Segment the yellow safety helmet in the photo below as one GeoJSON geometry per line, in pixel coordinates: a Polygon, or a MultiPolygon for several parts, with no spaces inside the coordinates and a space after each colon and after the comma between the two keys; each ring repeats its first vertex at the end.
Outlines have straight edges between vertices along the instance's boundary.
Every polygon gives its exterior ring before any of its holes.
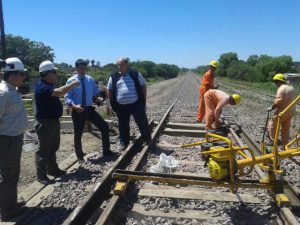
{"type": "Polygon", "coordinates": [[[218,62],[214,60],[212,60],[209,65],[215,68],[217,68],[218,64],[218,62]]]}
{"type": "Polygon", "coordinates": [[[273,78],[273,81],[280,81],[285,82],[285,78],[284,74],[280,73],[276,74],[273,78]]]}
{"type": "Polygon", "coordinates": [[[233,94],[232,97],[236,105],[238,105],[239,104],[241,100],[241,96],[238,94],[233,94]]]}

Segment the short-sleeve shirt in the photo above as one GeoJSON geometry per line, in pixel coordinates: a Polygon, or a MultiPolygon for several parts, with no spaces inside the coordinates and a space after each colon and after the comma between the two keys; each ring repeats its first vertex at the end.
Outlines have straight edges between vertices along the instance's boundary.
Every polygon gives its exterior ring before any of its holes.
{"type": "MultiPolygon", "coordinates": [[[[278,89],[276,95],[275,103],[277,107],[275,113],[275,114],[279,114],[281,112],[296,98],[296,94],[294,89],[292,86],[284,84],[282,84],[278,89]]],[[[295,105],[289,109],[285,115],[285,118],[292,117],[295,111],[296,107],[295,105]]]]}
{"type": "Polygon", "coordinates": [[[11,136],[16,136],[20,135],[24,132],[27,127],[27,119],[23,101],[21,100],[20,95],[16,88],[7,82],[3,80],[0,84],[0,135],[11,136]]]}
{"type": "Polygon", "coordinates": [[[41,79],[41,80],[37,82],[35,92],[36,112],[36,118],[39,119],[57,119],[61,117],[63,113],[63,107],[59,97],[52,96],[53,93],[55,88],[53,84],[50,84],[45,81],[41,79]]]}
{"type": "MultiPolygon", "coordinates": [[[[134,81],[128,73],[124,75],[122,75],[119,73],[120,78],[117,83],[117,94],[116,92],[117,98],[117,102],[122,105],[129,104],[136,102],[138,100],[138,96],[135,85],[134,81]]],[[[146,82],[142,75],[139,72],[138,75],[138,79],[139,83],[141,86],[145,86],[146,84],[146,82]]],[[[112,79],[110,76],[107,86],[108,90],[112,90],[112,79]]]]}

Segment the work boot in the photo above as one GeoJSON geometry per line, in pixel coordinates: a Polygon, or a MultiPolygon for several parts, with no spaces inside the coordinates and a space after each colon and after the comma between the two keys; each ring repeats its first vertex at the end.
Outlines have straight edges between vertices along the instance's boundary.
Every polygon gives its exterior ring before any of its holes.
{"type": "Polygon", "coordinates": [[[110,150],[103,152],[103,157],[112,157],[117,156],[117,153],[114,152],[110,150]]]}
{"type": "Polygon", "coordinates": [[[10,212],[2,212],[1,216],[1,220],[4,222],[7,222],[15,219],[20,216],[24,215],[28,210],[28,207],[24,206],[22,207],[16,207],[15,209],[11,210],[8,211],[10,212]]]}
{"type": "Polygon", "coordinates": [[[209,133],[215,134],[216,132],[216,130],[212,129],[206,128],[206,132],[209,133]]]}
{"type": "Polygon", "coordinates": [[[77,156],[78,161],[84,161],[84,156],[87,154],[82,152],[83,153],[79,155],[81,156],[77,156]]]}
{"type": "Polygon", "coordinates": [[[64,175],[68,172],[67,171],[59,169],[58,167],[56,170],[52,171],[48,171],[48,175],[54,176],[55,177],[59,177],[64,175]]]}
{"type": "Polygon", "coordinates": [[[117,150],[117,151],[121,152],[125,150],[127,147],[128,146],[121,143],[119,143],[117,150]]]}
{"type": "Polygon", "coordinates": [[[17,203],[17,207],[22,207],[26,205],[26,201],[22,200],[18,202],[17,203]]]}
{"type": "Polygon", "coordinates": [[[149,149],[152,149],[154,146],[154,144],[152,140],[147,140],[149,141],[145,141],[145,144],[149,146],[149,149]]]}
{"type": "Polygon", "coordinates": [[[51,180],[46,176],[41,176],[43,177],[39,177],[37,178],[38,182],[39,182],[44,185],[54,184],[53,183],[55,182],[51,180]]]}

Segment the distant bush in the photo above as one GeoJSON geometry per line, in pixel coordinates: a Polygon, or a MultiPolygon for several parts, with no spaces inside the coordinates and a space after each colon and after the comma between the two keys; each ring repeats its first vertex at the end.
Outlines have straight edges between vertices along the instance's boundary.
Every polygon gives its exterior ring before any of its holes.
{"type": "MultiPolygon", "coordinates": [[[[291,56],[284,55],[276,57],[265,55],[250,55],[246,61],[239,60],[237,54],[233,52],[228,52],[230,53],[225,53],[220,56],[218,61],[219,63],[218,67],[216,71],[216,76],[227,77],[238,80],[254,82],[255,81],[259,82],[263,82],[270,81],[276,73],[294,73],[300,71],[299,65],[293,62],[293,60],[291,56]]],[[[204,69],[208,70],[208,67],[197,67],[202,69],[202,74],[204,71],[204,69]]]]}

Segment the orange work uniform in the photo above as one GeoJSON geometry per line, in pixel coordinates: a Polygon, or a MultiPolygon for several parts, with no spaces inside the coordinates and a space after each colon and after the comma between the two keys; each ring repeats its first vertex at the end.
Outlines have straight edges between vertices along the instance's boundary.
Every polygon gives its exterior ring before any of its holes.
{"type": "Polygon", "coordinates": [[[213,89],[207,91],[204,95],[205,102],[206,118],[206,128],[209,129],[215,129],[219,128],[220,124],[220,116],[224,107],[230,103],[230,96],[224,92],[219,90],[213,89]]]}
{"type": "Polygon", "coordinates": [[[202,79],[202,80],[199,92],[199,106],[197,116],[197,121],[202,122],[203,119],[205,115],[205,107],[204,94],[210,89],[214,88],[214,78],[213,74],[211,70],[208,70],[204,75],[202,79]]]}
{"type": "MultiPolygon", "coordinates": [[[[275,135],[278,117],[278,114],[284,110],[295,98],[295,92],[293,87],[285,84],[282,84],[278,89],[276,94],[276,98],[274,102],[276,106],[276,110],[274,114],[274,115],[270,121],[268,128],[271,139],[274,139],[275,135]]],[[[283,145],[287,144],[289,140],[289,134],[291,121],[295,111],[295,106],[288,111],[282,119],[281,122],[281,140],[283,145]]]]}

